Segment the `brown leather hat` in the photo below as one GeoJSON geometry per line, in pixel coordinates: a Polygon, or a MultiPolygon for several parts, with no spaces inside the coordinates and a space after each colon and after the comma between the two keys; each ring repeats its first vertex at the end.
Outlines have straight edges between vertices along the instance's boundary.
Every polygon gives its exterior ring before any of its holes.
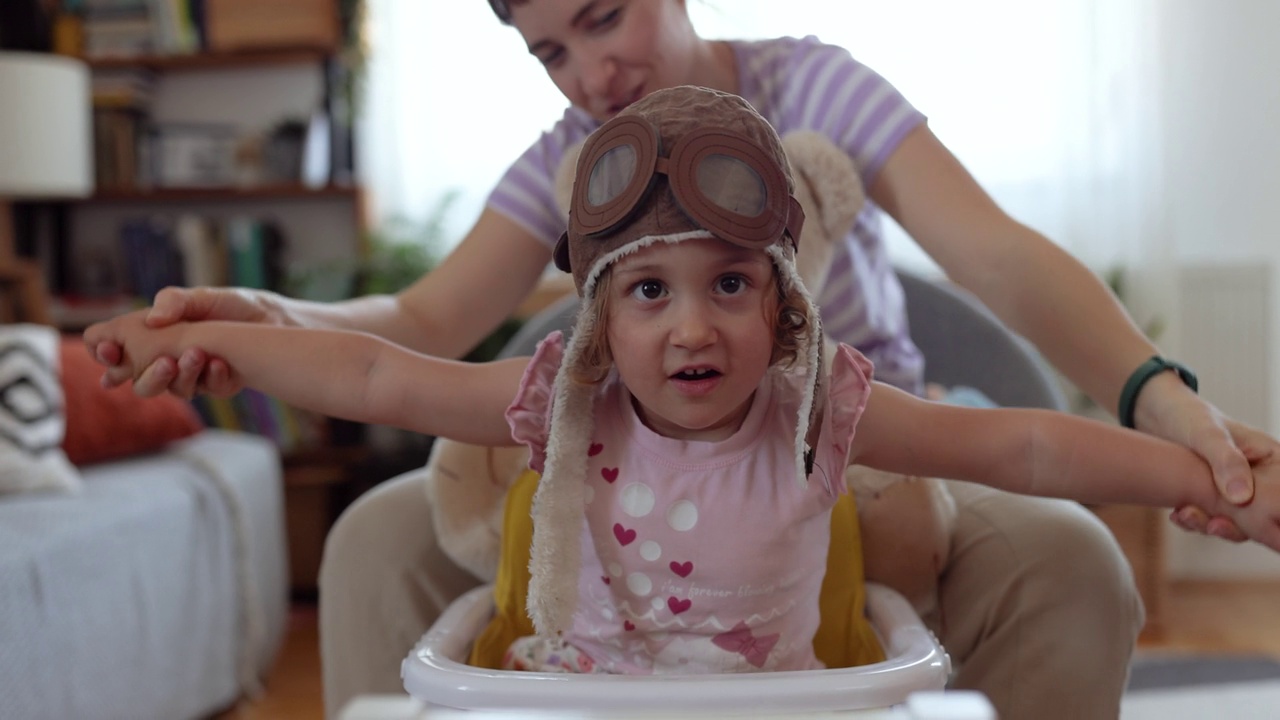
{"type": "Polygon", "coordinates": [[[803,211],[793,194],[794,185],[782,145],[774,128],[741,97],[701,87],[681,86],[652,93],[629,106],[594,132],[586,141],[578,158],[570,206],[569,226],[554,250],[557,267],[572,273],[580,295],[590,290],[601,270],[619,256],[655,240],[671,241],[711,235],[741,246],[762,249],[781,242],[794,247],[803,223],[803,211]]]}

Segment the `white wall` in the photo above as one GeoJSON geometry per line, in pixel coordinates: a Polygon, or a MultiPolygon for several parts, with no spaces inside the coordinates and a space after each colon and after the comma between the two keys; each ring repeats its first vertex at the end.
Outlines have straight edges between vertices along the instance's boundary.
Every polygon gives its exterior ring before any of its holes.
{"type": "Polygon", "coordinates": [[[1269,0],[1165,0],[1163,96],[1167,105],[1165,136],[1169,203],[1175,244],[1182,259],[1247,259],[1280,257],[1277,227],[1280,220],[1280,82],[1275,77],[1280,64],[1280,45],[1275,42],[1276,29],[1280,27],[1280,4],[1269,0]]]}
{"type": "MultiPolygon", "coordinates": [[[[1177,263],[1270,263],[1273,278],[1280,283],[1280,140],[1280,85],[1275,76],[1280,64],[1280,45],[1275,43],[1276,28],[1280,28],[1280,4],[1269,0],[1164,0],[1161,39],[1162,67],[1159,94],[1165,104],[1164,155],[1168,226],[1177,263]]],[[[1174,577],[1280,577],[1280,556],[1258,547],[1241,547],[1171,531],[1169,566],[1174,577]]],[[[1269,432],[1280,436],[1280,367],[1273,367],[1269,432]]],[[[1270,326],[1271,358],[1280,358],[1280,327],[1270,326]]],[[[1270,318],[1280,318],[1280,298],[1273,281],[1270,318]]],[[[1176,341],[1183,346],[1196,342],[1196,337],[1182,336],[1176,341]]]]}

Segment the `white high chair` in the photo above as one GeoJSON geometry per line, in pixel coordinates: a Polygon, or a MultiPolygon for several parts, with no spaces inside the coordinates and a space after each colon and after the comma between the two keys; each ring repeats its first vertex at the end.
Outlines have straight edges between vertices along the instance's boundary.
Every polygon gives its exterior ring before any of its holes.
{"type": "Polygon", "coordinates": [[[492,670],[465,665],[473,641],[485,627],[493,613],[493,587],[488,585],[476,588],[452,603],[402,663],[401,674],[407,692],[428,707],[491,711],[516,709],[560,712],[613,713],[627,711],[732,714],[813,712],[883,708],[903,703],[912,692],[943,689],[950,671],[949,658],[903,597],[887,588],[870,583],[867,587],[867,612],[887,657],[886,661],[852,668],[812,671],[660,676],[588,675],[492,670]]]}

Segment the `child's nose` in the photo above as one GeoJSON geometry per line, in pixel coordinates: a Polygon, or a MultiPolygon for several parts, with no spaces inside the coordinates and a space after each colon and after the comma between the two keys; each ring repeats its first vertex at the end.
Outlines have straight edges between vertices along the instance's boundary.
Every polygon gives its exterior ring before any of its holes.
{"type": "Polygon", "coordinates": [[[677,316],[671,332],[671,341],[673,345],[690,350],[694,350],[707,346],[715,341],[717,334],[708,309],[703,304],[691,302],[681,303],[677,311],[677,316]]]}

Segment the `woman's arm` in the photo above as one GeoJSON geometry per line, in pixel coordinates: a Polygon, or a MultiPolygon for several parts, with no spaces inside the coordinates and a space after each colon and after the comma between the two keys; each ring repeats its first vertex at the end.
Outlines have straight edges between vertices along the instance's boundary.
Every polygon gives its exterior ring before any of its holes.
{"type": "MultiPolygon", "coordinates": [[[[337,303],[318,303],[286,298],[275,293],[227,288],[167,288],[157,295],[148,322],[155,328],[181,321],[232,320],[287,327],[343,329],[370,333],[417,351],[442,357],[460,357],[500,324],[532,289],[550,259],[550,251],[519,225],[502,214],[486,209],[464,240],[435,270],[395,296],[370,296],[337,303]]],[[[224,394],[234,393],[243,383],[225,360],[210,361],[218,355],[207,348],[194,347],[183,356],[163,356],[153,363],[135,380],[134,389],[140,395],[153,395],[168,391],[188,397],[198,389],[224,394]]],[[[108,342],[90,349],[107,366],[106,383],[115,385],[134,378],[132,373],[118,366],[120,348],[108,342]]]]}
{"type": "Polygon", "coordinates": [[[1156,351],[1104,284],[1082,264],[1034,230],[1011,219],[924,124],[905,138],[878,175],[869,193],[959,285],[973,293],[1010,327],[1028,339],[1059,369],[1104,408],[1115,409],[1125,378],[1156,351]]]}
{"type": "MultiPolygon", "coordinates": [[[[885,164],[870,189],[870,196],[897,220],[958,284],[974,293],[1008,325],[1033,342],[1050,361],[1101,406],[1115,413],[1122,386],[1132,372],[1158,349],[1138,330],[1116,298],[1087,268],[1038,233],[1008,217],[925,125],[919,127],[904,139],[885,164]]],[[[1137,396],[1136,428],[1189,448],[1210,463],[1219,493],[1237,503],[1248,502],[1254,489],[1249,463],[1256,456],[1280,452],[1280,443],[1264,433],[1231,420],[1186,387],[1171,371],[1152,378],[1137,396]]],[[[1230,523],[1212,521],[1194,508],[1186,508],[1175,517],[1182,526],[1239,540],[1230,523]]]]}
{"type": "Polygon", "coordinates": [[[369,334],[350,331],[275,327],[254,324],[217,321],[182,323],[156,329],[145,328],[141,311],[95,327],[86,333],[86,341],[118,343],[124,350],[121,367],[142,368],[159,356],[176,356],[195,346],[226,359],[247,385],[295,406],[350,420],[394,426],[471,443],[493,446],[513,444],[504,413],[516,392],[528,358],[520,358],[485,364],[465,363],[422,355],[369,334]]]}

